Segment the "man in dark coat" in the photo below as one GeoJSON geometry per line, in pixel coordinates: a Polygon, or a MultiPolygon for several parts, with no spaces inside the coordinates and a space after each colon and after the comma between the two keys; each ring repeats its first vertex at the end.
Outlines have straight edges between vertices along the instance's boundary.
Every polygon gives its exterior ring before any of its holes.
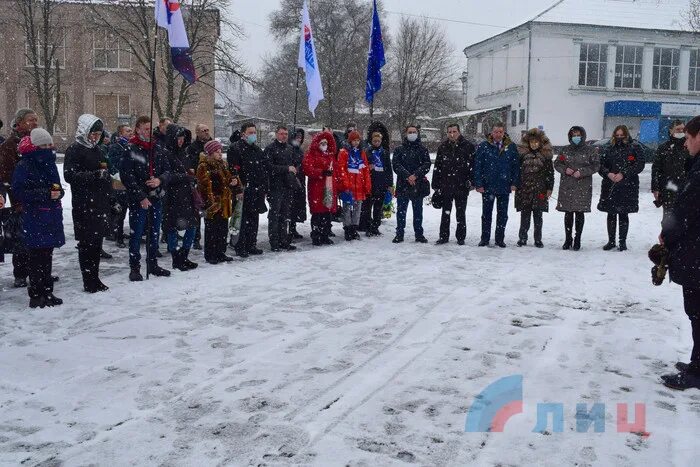
{"type": "Polygon", "coordinates": [[[397,187],[396,191],[397,203],[397,222],[396,235],[392,243],[402,243],[404,239],[404,234],[408,204],[411,203],[413,212],[413,225],[415,236],[415,241],[419,243],[427,243],[427,240],[423,234],[422,217],[423,199],[430,193],[430,184],[426,176],[430,170],[431,162],[428,150],[420,141],[418,129],[415,125],[409,125],[406,129],[403,144],[395,149],[392,162],[394,171],[397,175],[397,187]]]}
{"type": "Polygon", "coordinates": [[[299,182],[293,191],[292,198],[292,204],[290,214],[289,234],[292,240],[302,239],[303,237],[297,230],[296,223],[304,223],[307,219],[306,190],[306,177],[303,172],[302,161],[303,163],[304,153],[302,147],[305,137],[305,131],[301,128],[297,128],[293,133],[293,138],[291,142],[293,154],[292,156],[293,164],[297,171],[296,176],[299,182]]]}
{"type": "MultiPolygon", "coordinates": [[[[9,200],[15,213],[21,213],[21,204],[13,195],[11,185],[15,168],[20,159],[18,148],[21,138],[30,134],[31,130],[38,127],[38,116],[32,109],[20,109],[16,114],[13,121],[12,130],[9,136],[0,146],[0,183],[3,187],[2,192],[6,194],[5,201],[9,200]]],[[[28,265],[29,258],[27,250],[20,244],[15,246],[12,257],[14,281],[14,287],[19,288],[26,287],[29,272],[28,265]]]]}
{"type": "Polygon", "coordinates": [[[681,373],[661,376],[665,385],[674,389],[700,388],[700,211],[697,206],[700,195],[700,129],[700,117],[695,117],[685,126],[686,140],[685,145],[694,161],[687,175],[687,181],[678,194],[676,202],[669,216],[664,219],[662,233],[658,239],[670,252],[669,265],[670,277],[672,281],[682,286],[685,311],[691,321],[693,346],[689,364],[680,362],[675,366],[681,373]]]}
{"type": "Polygon", "coordinates": [[[115,141],[110,145],[108,156],[108,168],[109,172],[112,177],[113,194],[111,218],[110,224],[112,237],[119,248],[126,248],[124,230],[124,224],[128,207],[128,198],[126,190],[121,180],[120,175],[121,163],[128,151],[128,144],[129,140],[133,135],[133,129],[128,125],[119,125],[117,129],[115,141]]]}
{"type": "Polygon", "coordinates": [[[130,281],[143,281],[140,271],[140,239],[146,231],[147,267],[148,274],[167,278],[171,273],[157,265],[158,240],[162,218],[162,200],[168,180],[170,167],[168,159],[163,149],[156,146],[152,138],[150,117],[142,116],[136,120],[135,134],[130,141],[128,153],[121,163],[121,179],[128,192],[131,235],[129,245],[130,281]]]}
{"type": "Polygon", "coordinates": [[[270,207],[268,213],[268,234],[272,251],[277,252],[283,250],[292,251],[297,249],[291,243],[288,227],[293,194],[298,184],[296,176],[298,168],[294,165],[293,148],[288,142],[288,129],[283,126],[279,126],[276,131],[275,140],[265,148],[264,153],[270,170],[269,183],[270,189],[268,197],[270,207]]]}
{"type": "Polygon", "coordinates": [[[490,242],[493,211],[494,202],[497,204],[497,216],[495,238],[495,244],[503,249],[507,246],[504,241],[509,209],[510,193],[515,191],[520,184],[520,165],[517,147],[505,132],[505,125],[499,122],[494,125],[488,138],[478,146],[475,157],[474,170],[474,184],[477,192],[481,193],[483,198],[482,213],[482,231],[480,247],[488,246],[490,242]]]}
{"type": "Polygon", "coordinates": [[[447,126],[447,139],[438,148],[433,172],[432,185],[436,195],[441,198],[442,206],[442,214],[439,240],[435,243],[439,245],[448,243],[450,234],[450,219],[453,202],[456,210],[457,227],[456,232],[457,241],[460,246],[465,244],[467,227],[466,222],[466,210],[469,192],[472,185],[472,170],[475,147],[461,135],[459,124],[454,123],[447,126]]]}
{"type": "MultiPolygon", "coordinates": [[[[188,160],[187,167],[196,171],[200,161],[200,156],[204,151],[204,145],[208,142],[212,140],[209,127],[203,124],[197,124],[195,127],[195,140],[188,144],[186,152],[187,160],[188,160]]],[[[195,241],[193,247],[196,250],[202,250],[201,239],[201,218],[197,225],[195,237],[195,241]]]]}
{"type": "Polygon", "coordinates": [[[656,204],[663,207],[663,219],[667,218],[670,213],[678,193],[686,183],[686,164],[690,156],[685,146],[685,123],[677,119],[672,124],[670,131],[670,139],[658,147],[652,167],[651,188],[656,204]]]}
{"type": "Polygon", "coordinates": [[[265,197],[269,189],[269,162],[262,150],[257,144],[257,129],[253,123],[242,124],[241,133],[241,141],[231,146],[227,152],[227,160],[232,174],[239,177],[244,188],[241,221],[241,228],[238,241],[235,247],[236,254],[244,258],[250,255],[259,255],[264,252],[257,248],[257,238],[260,214],[266,212],[265,197]]]}
{"type": "Polygon", "coordinates": [[[391,162],[390,135],[388,130],[382,122],[374,121],[368,126],[366,140],[363,146],[370,164],[370,170],[372,185],[372,194],[362,205],[360,221],[357,231],[365,231],[368,237],[378,236],[382,235],[379,230],[383,216],[383,208],[385,197],[393,188],[394,182],[393,178],[394,174],[391,162]]]}
{"type": "Polygon", "coordinates": [[[107,160],[98,147],[103,129],[102,121],[94,115],[84,114],[79,117],[74,143],[66,150],[64,165],[64,178],[71,186],[73,224],[78,247],[80,267],[83,278],[84,290],[89,293],[94,293],[109,290],[99,279],[99,267],[103,241],[109,229],[110,202],[112,187],[112,180],[108,170],[107,160]]]}
{"type": "Polygon", "coordinates": [[[159,124],[153,132],[153,140],[156,145],[162,148],[165,148],[167,141],[167,127],[173,123],[172,119],[168,117],[161,117],[159,120],[159,124]]]}

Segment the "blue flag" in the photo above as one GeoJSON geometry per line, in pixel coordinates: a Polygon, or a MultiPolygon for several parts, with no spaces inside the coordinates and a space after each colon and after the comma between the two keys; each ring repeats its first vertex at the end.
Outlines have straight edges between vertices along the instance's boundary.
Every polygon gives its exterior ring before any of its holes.
{"type": "Polygon", "coordinates": [[[382,35],[376,1],[374,0],[374,7],[368,57],[366,92],[366,100],[369,104],[373,102],[375,93],[381,90],[382,86],[382,80],[381,69],[385,64],[385,55],[382,35]]]}

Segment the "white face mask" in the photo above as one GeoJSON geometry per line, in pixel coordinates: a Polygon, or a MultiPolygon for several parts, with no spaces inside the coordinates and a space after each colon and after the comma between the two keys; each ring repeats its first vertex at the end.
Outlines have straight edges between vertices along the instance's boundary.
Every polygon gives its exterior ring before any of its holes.
{"type": "Polygon", "coordinates": [[[685,133],[675,133],[674,132],[673,137],[677,139],[681,139],[685,137],[685,133]]]}
{"type": "Polygon", "coordinates": [[[326,144],[320,144],[319,147],[322,152],[326,152],[328,149],[328,145],[326,144]]]}
{"type": "Polygon", "coordinates": [[[418,137],[418,134],[416,133],[409,133],[411,134],[407,134],[407,139],[409,142],[413,142],[417,141],[418,137]]]}

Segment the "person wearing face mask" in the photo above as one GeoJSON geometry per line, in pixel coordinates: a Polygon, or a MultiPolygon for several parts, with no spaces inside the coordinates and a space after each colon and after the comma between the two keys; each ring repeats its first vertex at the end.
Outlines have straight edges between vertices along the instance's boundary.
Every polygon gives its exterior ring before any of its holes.
{"type": "Polygon", "coordinates": [[[431,167],[431,159],[427,148],[421,143],[417,126],[409,124],[406,128],[403,144],[395,149],[392,161],[393,168],[397,176],[396,196],[397,200],[397,222],[396,235],[392,243],[403,243],[406,220],[406,216],[409,202],[412,206],[413,216],[413,226],[416,243],[428,243],[423,233],[422,219],[423,199],[430,194],[430,183],[426,177],[431,167]]]}
{"type": "Polygon", "coordinates": [[[119,248],[126,248],[124,230],[124,223],[129,204],[126,189],[121,181],[120,175],[121,163],[127,152],[129,139],[133,136],[133,129],[128,125],[120,125],[117,129],[117,137],[114,143],[110,146],[108,156],[108,170],[113,179],[112,183],[113,189],[113,194],[111,218],[110,223],[112,236],[114,240],[119,248]]]}
{"type": "Polygon", "coordinates": [[[679,362],[675,365],[679,373],[662,376],[663,384],[673,389],[682,390],[693,388],[700,388],[700,210],[698,210],[698,199],[700,199],[700,140],[700,117],[695,117],[685,125],[686,140],[685,144],[691,157],[690,168],[686,177],[686,183],[680,188],[670,214],[664,219],[659,241],[669,252],[669,271],[671,280],[682,286],[685,311],[691,323],[693,345],[689,363],[679,362]]]}
{"type": "Polygon", "coordinates": [[[66,150],[64,164],[64,179],[71,187],[72,213],[75,237],[78,242],[79,263],[83,279],[84,290],[89,293],[105,292],[108,288],[99,278],[100,254],[104,238],[108,231],[111,206],[112,177],[109,173],[107,160],[97,146],[103,133],[103,123],[97,116],[85,114],[79,117],[74,143],[66,150]]]}
{"type": "Polygon", "coordinates": [[[353,130],[348,136],[349,147],[341,150],[338,157],[338,165],[340,185],[339,187],[340,197],[343,203],[343,221],[346,241],[361,239],[357,230],[359,224],[362,205],[371,193],[371,179],[367,157],[365,153],[361,148],[361,136],[359,132],[353,130]]]}
{"type": "Polygon", "coordinates": [[[690,156],[685,146],[685,125],[683,121],[676,120],[671,123],[669,140],[658,147],[652,167],[651,188],[657,207],[663,207],[663,219],[667,218],[670,213],[678,193],[684,185],[686,180],[686,165],[690,156]]]}
{"type": "Polygon", "coordinates": [[[600,159],[594,147],[586,144],[586,132],[584,128],[579,126],[574,126],[569,130],[568,137],[570,144],[562,149],[561,153],[555,158],[554,169],[561,174],[557,204],[557,210],[565,213],[565,242],[561,249],[578,251],[581,247],[581,238],[585,220],[584,214],[591,211],[593,175],[599,171],[600,159]],[[574,228],[575,221],[575,237],[573,234],[574,228]]]}
{"type": "Polygon", "coordinates": [[[600,200],[598,204],[598,210],[607,213],[607,226],[609,241],[603,248],[606,252],[612,250],[617,246],[620,252],[627,250],[627,237],[629,229],[629,214],[639,212],[639,174],[644,170],[645,162],[641,148],[631,138],[628,128],[624,124],[615,128],[610,146],[606,148],[601,158],[599,173],[603,178],[602,182],[600,200]],[[619,218],[619,246],[614,242],[619,218]]]}
{"type": "Polygon", "coordinates": [[[265,196],[269,193],[270,161],[263,153],[262,149],[257,145],[257,127],[252,123],[246,123],[241,126],[241,141],[229,147],[227,154],[227,160],[231,173],[240,179],[244,189],[241,222],[241,228],[238,241],[235,247],[236,254],[244,259],[250,255],[260,255],[264,252],[257,247],[257,237],[259,225],[259,215],[267,211],[265,203],[265,196]]]}
{"type": "Polygon", "coordinates": [[[372,192],[366,202],[362,206],[362,212],[360,222],[360,227],[366,223],[366,237],[381,236],[380,228],[384,215],[383,211],[385,199],[392,194],[394,184],[389,142],[389,131],[381,122],[373,122],[368,129],[368,146],[367,153],[371,180],[372,192]]]}
{"type": "Polygon", "coordinates": [[[542,236],[543,218],[543,213],[548,211],[550,198],[553,190],[554,180],[554,172],[552,160],[553,150],[550,140],[542,130],[535,128],[525,133],[518,148],[520,157],[521,183],[515,195],[515,207],[521,214],[521,220],[517,245],[521,247],[527,244],[531,218],[534,219],[534,245],[538,248],[543,248],[542,236]]]}
{"type": "Polygon", "coordinates": [[[297,171],[296,176],[299,182],[296,186],[292,195],[292,203],[290,215],[289,231],[289,235],[292,240],[298,240],[304,238],[297,230],[297,223],[304,223],[307,219],[306,194],[306,176],[304,175],[302,165],[304,154],[302,147],[305,136],[305,130],[298,128],[292,132],[294,136],[291,142],[293,154],[292,156],[293,164],[297,171]]]}
{"type": "Polygon", "coordinates": [[[338,189],[339,183],[337,165],[335,158],[336,149],[335,140],[332,133],[324,131],[315,135],[312,140],[310,147],[303,160],[303,170],[308,179],[308,201],[311,214],[311,234],[313,246],[330,245],[334,244],[330,237],[332,215],[337,211],[338,189]]]}
{"type": "Polygon", "coordinates": [[[495,245],[501,248],[507,248],[504,241],[508,215],[508,208],[510,200],[510,193],[515,191],[520,183],[520,166],[517,148],[505,131],[505,124],[498,122],[493,126],[490,134],[487,139],[478,146],[475,157],[474,172],[474,183],[477,192],[482,193],[482,232],[479,247],[489,246],[490,240],[494,202],[497,204],[497,216],[495,236],[495,245]]]}
{"type": "Polygon", "coordinates": [[[52,136],[43,128],[34,128],[29,136],[25,136],[20,142],[18,149],[23,156],[14,170],[12,188],[23,207],[22,217],[24,236],[24,245],[29,252],[29,286],[30,308],[61,305],[63,301],[53,295],[53,280],[51,275],[53,249],[65,245],[61,199],[64,194],[56,164],[56,156],[52,136]]]}

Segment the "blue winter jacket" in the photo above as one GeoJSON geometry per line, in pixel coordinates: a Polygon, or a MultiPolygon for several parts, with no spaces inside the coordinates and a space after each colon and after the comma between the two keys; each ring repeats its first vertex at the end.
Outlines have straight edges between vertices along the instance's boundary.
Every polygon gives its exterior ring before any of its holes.
{"type": "Polygon", "coordinates": [[[520,183],[520,162],[517,147],[507,135],[503,141],[500,151],[490,135],[487,141],[482,142],[477,149],[474,164],[474,187],[485,189],[485,193],[499,195],[510,194],[512,185],[518,187],[520,183]]]}
{"type": "MultiPolygon", "coordinates": [[[[61,199],[51,200],[51,189],[54,184],[60,187],[61,182],[56,164],[56,152],[51,149],[38,149],[23,155],[14,172],[12,186],[13,194],[22,204],[23,208],[22,212],[23,232],[24,236],[23,243],[29,249],[57,248],[65,245],[61,199]]],[[[64,191],[61,187],[61,198],[64,191]]]]}

